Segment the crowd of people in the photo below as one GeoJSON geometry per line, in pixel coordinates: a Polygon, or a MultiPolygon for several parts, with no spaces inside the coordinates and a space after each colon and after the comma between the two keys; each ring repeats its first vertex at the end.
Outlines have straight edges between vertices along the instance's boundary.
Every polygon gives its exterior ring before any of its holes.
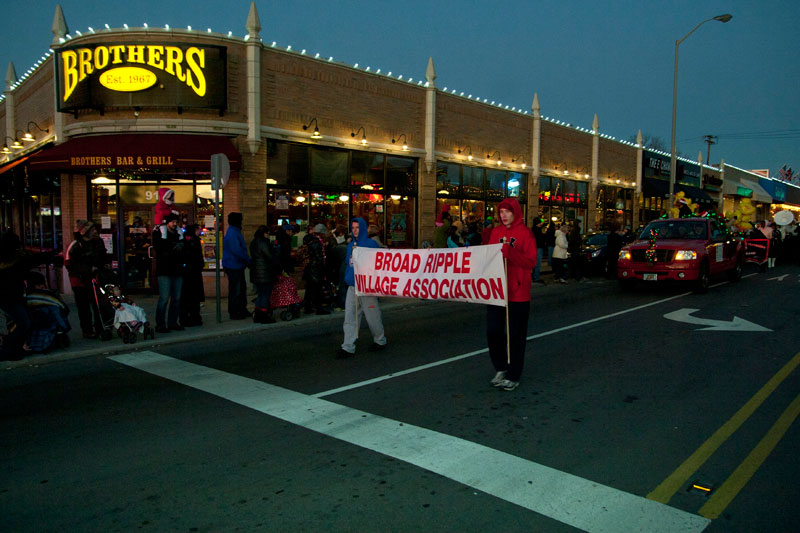
{"type": "MultiPolygon", "coordinates": [[[[221,264],[228,282],[228,315],[231,320],[251,319],[256,323],[275,323],[274,310],[284,305],[296,317],[303,310],[306,314],[329,315],[333,309],[343,311],[343,342],[336,351],[336,358],[354,357],[362,317],[366,320],[371,336],[370,352],[384,349],[387,344],[379,303],[375,296],[356,296],[352,256],[355,248],[384,248],[377,226],[357,217],[349,225],[317,223],[302,228],[287,221],[272,227],[260,225],[248,241],[242,231],[243,214],[228,213],[221,264]],[[253,311],[248,310],[247,272],[256,293],[253,311]],[[295,283],[301,279],[306,291],[301,299],[295,283]]],[[[522,375],[532,282],[544,284],[541,268],[545,261],[551,266],[555,282],[581,281],[586,275],[582,254],[583,239],[580,222],[548,222],[536,215],[528,228],[517,200],[509,198],[499,204],[496,217],[481,221],[473,217],[466,220],[454,219],[446,204],[437,217],[433,240],[422,247],[455,248],[499,243],[506,262],[509,291],[508,317],[502,308],[487,306],[487,341],[495,375],[489,383],[503,390],[515,390],[522,375]]],[[[69,309],[57,292],[48,290],[44,277],[33,269],[36,261],[21,250],[18,236],[5,231],[0,252],[0,274],[6,282],[0,285],[0,326],[2,359],[15,359],[69,345],[69,309]]],[[[143,309],[122,293],[109,268],[106,248],[93,221],[77,220],[73,240],[64,253],[64,265],[68,271],[82,337],[108,339],[116,328],[127,343],[142,326],[145,336],[153,331],[143,309]],[[115,314],[111,321],[104,317],[101,301],[109,301],[115,314]]],[[[159,296],[155,311],[155,332],[166,333],[203,324],[200,312],[204,297],[202,271],[205,266],[199,225],[178,226],[179,215],[168,208],[169,194],[165,191],[160,223],[153,228],[152,239],[159,296]]],[[[795,222],[780,227],[769,221],[758,221],[746,238],[770,241],[769,268],[777,262],[800,264],[800,233],[795,222]]],[[[613,277],[620,249],[634,238],[630,230],[612,221],[607,228],[605,273],[613,277]]]]}

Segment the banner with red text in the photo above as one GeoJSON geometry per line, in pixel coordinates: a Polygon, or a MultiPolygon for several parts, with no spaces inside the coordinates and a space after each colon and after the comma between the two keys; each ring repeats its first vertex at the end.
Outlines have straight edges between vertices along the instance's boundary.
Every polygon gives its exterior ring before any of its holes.
{"type": "Polygon", "coordinates": [[[355,290],[359,296],[368,295],[457,301],[505,306],[507,290],[501,244],[448,249],[421,249],[399,250],[356,247],[352,255],[356,283],[355,290]]]}

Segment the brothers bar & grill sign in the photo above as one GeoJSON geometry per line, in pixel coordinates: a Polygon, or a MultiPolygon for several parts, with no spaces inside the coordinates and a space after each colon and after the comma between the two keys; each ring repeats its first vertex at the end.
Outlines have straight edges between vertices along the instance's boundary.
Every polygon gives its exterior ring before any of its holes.
{"type": "Polygon", "coordinates": [[[201,46],[194,44],[177,43],[169,44],[114,43],[67,47],[57,50],[58,110],[64,112],[73,112],[80,109],[101,109],[119,107],[149,107],[210,108],[224,111],[227,105],[226,50],[224,46],[201,46]]]}

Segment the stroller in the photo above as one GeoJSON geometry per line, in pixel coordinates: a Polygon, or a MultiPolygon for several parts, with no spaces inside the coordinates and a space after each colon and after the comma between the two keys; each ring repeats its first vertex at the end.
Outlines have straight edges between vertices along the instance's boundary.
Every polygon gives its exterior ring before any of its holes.
{"type": "Polygon", "coordinates": [[[115,275],[112,271],[105,269],[97,271],[92,280],[93,289],[103,328],[103,339],[111,339],[111,330],[116,329],[125,344],[137,342],[137,333],[142,329],[143,339],[154,339],[154,331],[147,319],[144,310],[123,294],[115,275]]]}
{"type": "Polygon", "coordinates": [[[271,293],[270,304],[271,309],[275,310],[279,308],[285,308],[280,312],[280,316],[283,321],[289,321],[300,316],[300,305],[302,301],[297,291],[295,279],[289,276],[279,275],[271,293]]]}

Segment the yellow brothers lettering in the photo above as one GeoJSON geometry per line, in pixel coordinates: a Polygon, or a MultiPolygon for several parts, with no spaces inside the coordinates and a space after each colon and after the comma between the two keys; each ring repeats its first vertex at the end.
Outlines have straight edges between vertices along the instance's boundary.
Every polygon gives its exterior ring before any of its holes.
{"type": "Polygon", "coordinates": [[[62,76],[64,87],[63,101],[67,101],[79,84],[92,74],[107,67],[109,62],[113,65],[124,63],[145,64],[174,76],[189,87],[199,96],[205,96],[207,88],[205,73],[205,50],[195,47],[189,47],[185,50],[175,46],[151,45],[115,45],[107,46],[102,45],[92,48],[80,48],[61,51],[61,55],[63,72],[62,76]]]}

